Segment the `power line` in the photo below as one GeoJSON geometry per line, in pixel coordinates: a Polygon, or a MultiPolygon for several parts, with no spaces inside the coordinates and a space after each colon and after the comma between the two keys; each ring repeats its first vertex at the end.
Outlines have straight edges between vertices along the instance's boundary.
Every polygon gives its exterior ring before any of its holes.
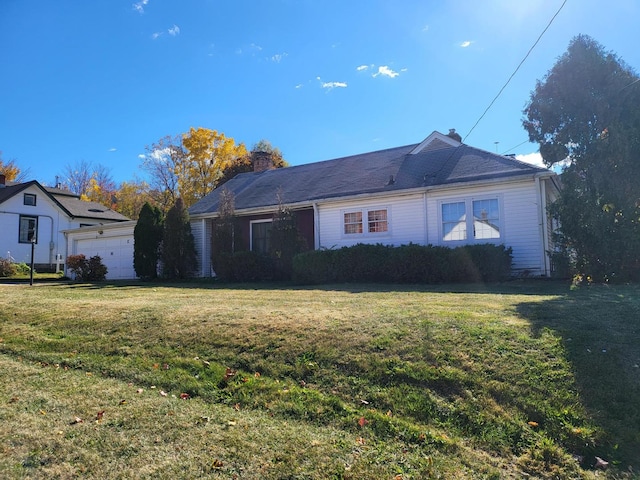
{"type": "Polygon", "coordinates": [[[560,12],[566,4],[567,0],[564,0],[559,8],[527,53],[511,75],[507,81],[489,105],[464,138],[463,141],[469,136],[484,117],[508,85],[512,79],[526,60],[532,51],[534,49],[560,12]]]}
{"type": "Polygon", "coordinates": [[[524,144],[529,143],[529,140],[525,140],[519,144],[503,152],[502,155],[503,155],[515,149],[524,144]]]}

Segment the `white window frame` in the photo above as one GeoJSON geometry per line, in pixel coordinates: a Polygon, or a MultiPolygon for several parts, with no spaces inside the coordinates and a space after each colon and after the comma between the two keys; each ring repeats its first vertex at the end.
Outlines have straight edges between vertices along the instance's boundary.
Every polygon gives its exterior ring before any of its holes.
{"type": "Polygon", "coordinates": [[[254,251],[253,238],[253,228],[254,224],[271,223],[273,223],[273,219],[269,218],[270,219],[251,220],[250,223],[250,230],[249,234],[250,238],[249,237],[250,245],[250,251],[254,251]]]}
{"type": "Polygon", "coordinates": [[[373,207],[366,207],[341,210],[340,214],[341,230],[341,237],[345,239],[364,238],[375,238],[389,236],[391,235],[391,208],[388,206],[375,206],[373,207]],[[378,232],[373,232],[369,231],[369,212],[386,211],[386,221],[387,227],[386,231],[378,232]],[[360,213],[362,220],[362,232],[354,233],[345,233],[345,215],[354,213],[360,213]]]}
{"type": "Polygon", "coordinates": [[[22,244],[28,244],[32,242],[28,238],[28,225],[30,221],[34,221],[34,229],[35,243],[38,244],[38,226],[39,220],[38,216],[28,215],[20,215],[19,220],[18,241],[22,244]]]}
{"type": "Polygon", "coordinates": [[[505,242],[504,205],[502,193],[494,195],[473,196],[463,197],[454,197],[443,199],[438,201],[438,226],[439,244],[444,245],[459,245],[470,244],[493,243],[499,244],[505,242]],[[496,223],[499,230],[499,236],[496,238],[475,238],[475,232],[473,210],[473,206],[474,202],[483,201],[486,200],[497,200],[498,204],[498,213],[499,217],[496,223]],[[465,215],[466,239],[454,240],[445,240],[442,210],[443,205],[454,203],[465,203],[465,215]]]}

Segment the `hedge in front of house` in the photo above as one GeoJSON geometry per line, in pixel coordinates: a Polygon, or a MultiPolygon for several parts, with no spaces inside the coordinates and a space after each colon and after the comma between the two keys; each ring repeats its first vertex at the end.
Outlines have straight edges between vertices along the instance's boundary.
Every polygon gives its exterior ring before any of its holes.
{"type": "Polygon", "coordinates": [[[216,257],[217,261],[214,267],[217,277],[224,281],[235,282],[250,282],[272,280],[274,279],[274,261],[268,256],[251,251],[241,251],[233,253],[221,253],[216,257]]]}
{"type": "Polygon", "coordinates": [[[312,284],[358,282],[397,283],[424,283],[428,284],[447,283],[490,282],[504,280],[510,276],[513,250],[502,245],[485,244],[473,245],[450,248],[430,245],[426,246],[412,244],[395,247],[378,244],[358,244],[350,247],[303,252],[295,257],[293,263],[293,281],[300,284],[312,284]]]}

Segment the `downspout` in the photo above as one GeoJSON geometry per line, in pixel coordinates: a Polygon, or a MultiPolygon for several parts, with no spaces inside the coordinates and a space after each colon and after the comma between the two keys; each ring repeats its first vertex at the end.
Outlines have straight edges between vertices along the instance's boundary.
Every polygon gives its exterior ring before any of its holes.
{"type": "Polygon", "coordinates": [[[423,194],[424,217],[425,224],[424,235],[424,245],[429,245],[429,240],[428,233],[429,229],[428,224],[428,215],[427,211],[428,207],[427,202],[427,192],[426,190],[423,194]]]}
{"type": "Polygon", "coordinates": [[[538,176],[535,176],[535,186],[537,195],[539,195],[538,210],[538,233],[541,240],[541,249],[540,256],[541,264],[543,268],[544,275],[547,276],[546,261],[546,240],[544,234],[544,223],[545,223],[544,219],[543,200],[541,194],[542,189],[540,179],[538,176]]]}
{"type": "Polygon", "coordinates": [[[543,231],[543,250],[544,256],[545,276],[550,276],[550,260],[548,252],[550,251],[548,226],[547,215],[546,186],[546,181],[544,180],[540,182],[541,191],[540,189],[541,201],[542,227],[543,231]]]}
{"type": "Polygon", "coordinates": [[[320,230],[319,213],[318,204],[314,202],[313,204],[314,222],[314,250],[320,249],[320,230]]]}
{"type": "Polygon", "coordinates": [[[203,218],[201,221],[202,225],[202,229],[201,250],[201,277],[205,277],[205,260],[207,256],[206,253],[206,240],[207,234],[206,223],[206,219],[203,218]]]}

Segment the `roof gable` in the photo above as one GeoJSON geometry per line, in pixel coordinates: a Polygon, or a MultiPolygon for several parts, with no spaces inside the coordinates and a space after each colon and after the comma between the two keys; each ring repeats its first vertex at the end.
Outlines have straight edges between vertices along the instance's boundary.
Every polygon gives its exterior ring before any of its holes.
{"type": "Polygon", "coordinates": [[[89,202],[81,200],[80,197],[69,191],[44,187],[36,180],[23,183],[16,183],[0,188],[0,204],[15,196],[24,190],[32,186],[37,188],[66,215],[70,218],[85,218],[98,220],[117,221],[124,221],[129,219],[123,215],[108,208],[103,205],[96,202],[89,202]]]}
{"type": "MultiPolygon", "coordinates": [[[[441,132],[434,131],[414,149],[409,153],[414,154],[427,151],[442,149],[442,148],[457,147],[463,144],[450,136],[439,133],[441,132]]],[[[455,129],[452,129],[452,133],[454,133],[455,129]]]]}

